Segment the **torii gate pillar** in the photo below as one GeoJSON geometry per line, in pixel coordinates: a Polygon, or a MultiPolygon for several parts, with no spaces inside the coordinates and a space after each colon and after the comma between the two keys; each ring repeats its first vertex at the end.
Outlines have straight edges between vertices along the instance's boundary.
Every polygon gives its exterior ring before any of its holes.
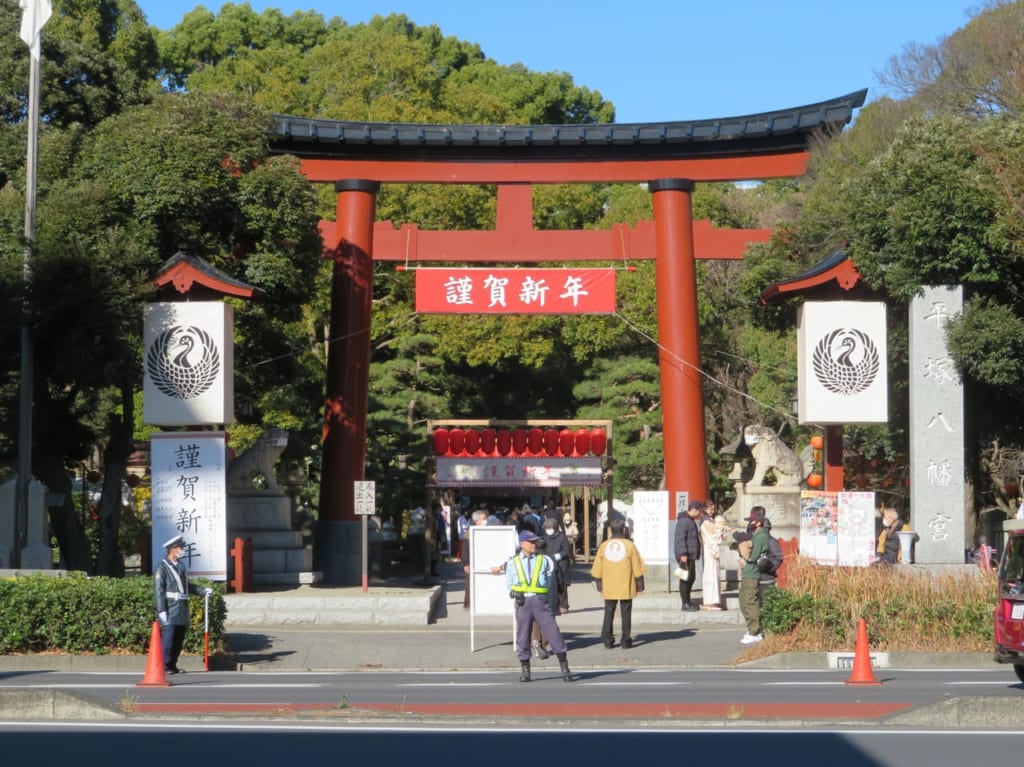
{"type": "Polygon", "coordinates": [[[320,518],[337,521],[355,520],[352,482],[364,480],[366,449],[366,415],[368,396],[371,315],[373,282],[372,253],[376,195],[380,183],[363,180],[347,180],[336,182],[336,222],[332,231],[324,231],[326,255],[333,260],[330,325],[329,329],[325,411],[322,438],[324,476],[333,478],[321,486],[320,518]]]}
{"type": "Polygon", "coordinates": [[[708,496],[708,478],[704,408],[700,372],[699,335],[695,257],[691,197],[695,183],[684,179],[661,179],[650,183],[649,188],[653,196],[656,252],[655,259],[658,329],[664,448],[665,488],[671,493],[670,504],[675,502],[675,493],[686,491],[690,499],[706,500],[708,496]]]}
{"type": "Polygon", "coordinates": [[[378,182],[354,179],[336,182],[336,219],[333,226],[321,226],[326,256],[333,261],[330,325],[329,329],[324,420],[322,435],[322,470],[321,493],[314,549],[314,567],[322,572],[326,583],[355,582],[359,577],[361,538],[355,518],[354,482],[363,480],[365,475],[366,439],[373,281],[372,252],[378,182]]]}

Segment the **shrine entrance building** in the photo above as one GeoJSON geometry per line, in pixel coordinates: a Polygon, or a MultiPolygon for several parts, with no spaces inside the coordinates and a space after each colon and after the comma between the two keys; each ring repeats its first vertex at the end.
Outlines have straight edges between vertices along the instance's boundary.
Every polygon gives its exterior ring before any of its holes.
{"type": "Polygon", "coordinates": [[[703,500],[708,491],[705,421],[699,348],[695,259],[700,258],[740,258],[749,242],[767,240],[770,230],[718,230],[692,219],[691,197],[696,183],[749,181],[800,176],[806,171],[809,143],[816,133],[842,130],[865,100],[866,89],[817,104],[746,116],[682,122],[512,126],[369,123],[276,116],[271,151],[300,157],[302,171],[312,183],[333,183],[336,193],[336,219],[320,223],[327,257],[333,262],[330,332],[323,435],[323,465],[318,527],[314,539],[314,565],[329,583],[353,582],[352,566],[358,568],[359,554],[353,483],[364,479],[373,260],[404,262],[409,265],[485,262],[529,263],[650,259],[655,261],[665,489],[703,500]],[[427,231],[375,221],[376,196],[381,184],[496,184],[498,192],[496,228],[488,231],[427,231]],[[587,231],[536,231],[532,224],[532,185],[617,182],[646,184],[653,197],[654,221],[587,231]]]}

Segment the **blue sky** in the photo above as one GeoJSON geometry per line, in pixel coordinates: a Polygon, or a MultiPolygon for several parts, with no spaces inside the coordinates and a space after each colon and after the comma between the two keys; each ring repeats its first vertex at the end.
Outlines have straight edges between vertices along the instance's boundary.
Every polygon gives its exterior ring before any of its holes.
{"type": "MultiPolygon", "coordinates": [[[[486,55],[502,64],[522,63],[533,71],[567,71],[576,83],[598,91],[616,106],[618,122],[650,122],[736,116],[814,103],[867,87],[869,101],[883,95],[875,75],[909,43],[933,44],[965,24],[982,0],[861,0],[855,3],[832,0],[731,0],[723,3],[704,0],[651,0],[617,4],[580,0],[520,0],[508,4],[473,0],[300,0],[249,3],[257,11],[274,6],[289,16],[294,10],[314,10],[326,17],[338,16],[351,25],[367,21],[376,14],[403,13],[419,25],[436,24],[444,34],[479,44],[486,55]]],[[[136,0],[153,26],[172,28],[195,4],[162,0],[136,0]]],[[[220,2],[207,2],[205,8],[218,10],[220,2]]]]}

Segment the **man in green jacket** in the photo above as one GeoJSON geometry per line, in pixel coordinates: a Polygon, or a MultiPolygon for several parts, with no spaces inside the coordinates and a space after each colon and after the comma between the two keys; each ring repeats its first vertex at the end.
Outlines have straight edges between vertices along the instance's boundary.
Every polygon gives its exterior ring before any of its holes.
{"type": "Polygon", "coordinates": [[[765,519],[765,510],[763,506],[754,506],[751,510],[750,516],[746,517],[751,544],[749,554],[741,557],[743,563],[739,592],[740,609],[747,623],[747,632],[740,641],[744,644],[752,644],[762,641],[763,637],[760,618],[761,602],[760,584],[761,574],[756,563],[762,554],[766,555],[770,552],[769,534],[764,527],[765,519]]]}

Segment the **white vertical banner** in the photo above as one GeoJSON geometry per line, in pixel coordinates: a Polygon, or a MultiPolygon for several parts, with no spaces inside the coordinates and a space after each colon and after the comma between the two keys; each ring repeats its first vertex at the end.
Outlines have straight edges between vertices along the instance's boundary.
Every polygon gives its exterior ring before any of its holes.
{"type": "Polygon", "coordinates": [[[154,434],[151,441],[152,491],[152,548],[154,565],[167,554],[161,544],[178,534],[184,535],[186,543],[184,561],[191,575],[222,581],[227,580],[226,449],[225,432],[174,432],[154,434]]]}
{"type": "Polygon", "coordinates": [[[667,565],[669,560],[668,524],[669,520],[669,491],[635,491],[633,495],[632,518],[632,539],[647,565],[667,565]]]}
{"type": "Polygon", "coordinates": [[[154,303],[147,306],[144,325],[144,421],[156,425],[179,426],[229,424],[234,422],[233,311],[229,305],[215,301],[154,303]]]}
{"type": "Polygon", "coordinates": [[[888,419],[887,384],[887,345],[885,304],[880,302],[844,301],[822,302],[807,301],[801,306],[798,315],[798,381],[799,423],[821,424],[885,423],[888,419]]]}

